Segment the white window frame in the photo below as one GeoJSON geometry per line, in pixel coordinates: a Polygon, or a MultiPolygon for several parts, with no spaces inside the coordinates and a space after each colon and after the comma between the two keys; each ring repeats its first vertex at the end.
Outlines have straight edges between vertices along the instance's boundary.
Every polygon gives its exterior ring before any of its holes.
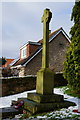
{"type": "Polygon", "coordinates": [[[22,60],[24,58],[26,58],[26,47],[24,47],[21,51],[21,56],[22,60]]]}

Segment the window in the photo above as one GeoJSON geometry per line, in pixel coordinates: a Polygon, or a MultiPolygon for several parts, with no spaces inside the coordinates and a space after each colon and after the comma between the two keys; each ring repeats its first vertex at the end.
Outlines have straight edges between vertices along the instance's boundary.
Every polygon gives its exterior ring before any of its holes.
{"type": "Polygon", "coordinates": [[[26,47],[22,49],[21,54],[21,58],[25,58],[26,56],[26,47]]]}

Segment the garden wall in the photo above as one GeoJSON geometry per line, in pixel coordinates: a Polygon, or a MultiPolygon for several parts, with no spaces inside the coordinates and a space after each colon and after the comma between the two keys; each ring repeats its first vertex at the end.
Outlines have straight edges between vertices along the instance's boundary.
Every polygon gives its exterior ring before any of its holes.
{"type": "Polygon", "coordinates": [[[35,89],[36,79],[36,77],[31,76],[27,77],[29,76],[25,77],[21,77],[9,78],[2,79],[2,96],[13,94],[18,93],[29,90],[35,89]]]}
{"type": "MultiPolygon", "coordinates": [[[[1,83],[1,79],[0,81],[0,88],[2,84],[2,96],[4,96],[12,94],[19,93],[25,91],[32,90],[36,88],[36,76],[28,76],[26,77],[22,77],[16,78],[18,77],[12,78],[3,78],[1,83]]],[[[67,84],[67,81],[63,78],[62,74],[58,73],[60,74],[56,74],[54,77],[54,84],[55,88],[57,86],[62,86],[67,84]]]]}

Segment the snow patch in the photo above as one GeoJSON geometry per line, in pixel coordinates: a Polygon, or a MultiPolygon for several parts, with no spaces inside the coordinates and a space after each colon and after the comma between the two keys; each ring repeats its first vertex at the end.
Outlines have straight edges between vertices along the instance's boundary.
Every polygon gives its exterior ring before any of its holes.
{"type": "MultiPolygon", "coordinates": [[[[66,110],[67,113],[66,114],[67,116],[68,112],[69,112],[69,113],[73,111],[73,109],[79,109],[80,111],[80,99],[79,98],[70,96],[66,94],[64,94],[64,89],[69,89],[67,88],[54,88],[54,93],[57,94],[64,95],[64,99],[68,101],[70,101],[76,103],[76,106],[72,106],[67,109],[61,109],[61,112],[60,110],[61,114],[64,114],[66,110]],[[67,111],[67,110],[68,110],[69,111],[67,111]]],[[[17,99],[22,97],[25,98],[26,97],[27,99],[27,93],[36,92],[36,90],[30,90],[32,91],[28,91],[21,93],[13,95],[2,97],[0,97],[0,108],[6,107],[10,107],[12,100],[16,100],[17,102],[17,99]]],[[[56,111],[55,114],[58,114],[56,113],[60,111],[56,111]]],[[[80,113],[75,113],[78,114],[80,113]]],[[[51,112],[50,114],[52,114],[51,112]]],[[[53,115],[54,117],[54,114],[53,115]]],[[[38,115],[38,117],[39,117],[39,116],[38,115]]],[[[45,117],[46,117],[46,116],[45,115],[45,117]]],[[[59,114],[60,114],[60,113],[59,113],[59,114]]]]}

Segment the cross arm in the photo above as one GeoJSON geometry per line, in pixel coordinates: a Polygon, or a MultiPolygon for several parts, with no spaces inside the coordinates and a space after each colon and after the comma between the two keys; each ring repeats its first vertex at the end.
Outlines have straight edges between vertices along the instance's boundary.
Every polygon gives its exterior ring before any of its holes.
{"type": "Polygon", "coordinates": [[[52,17],[52,14],[49,9],[45,9],[44,12],[44,13],[42,17],[42,22],[48,22],[49,23],[52,17]]]}

